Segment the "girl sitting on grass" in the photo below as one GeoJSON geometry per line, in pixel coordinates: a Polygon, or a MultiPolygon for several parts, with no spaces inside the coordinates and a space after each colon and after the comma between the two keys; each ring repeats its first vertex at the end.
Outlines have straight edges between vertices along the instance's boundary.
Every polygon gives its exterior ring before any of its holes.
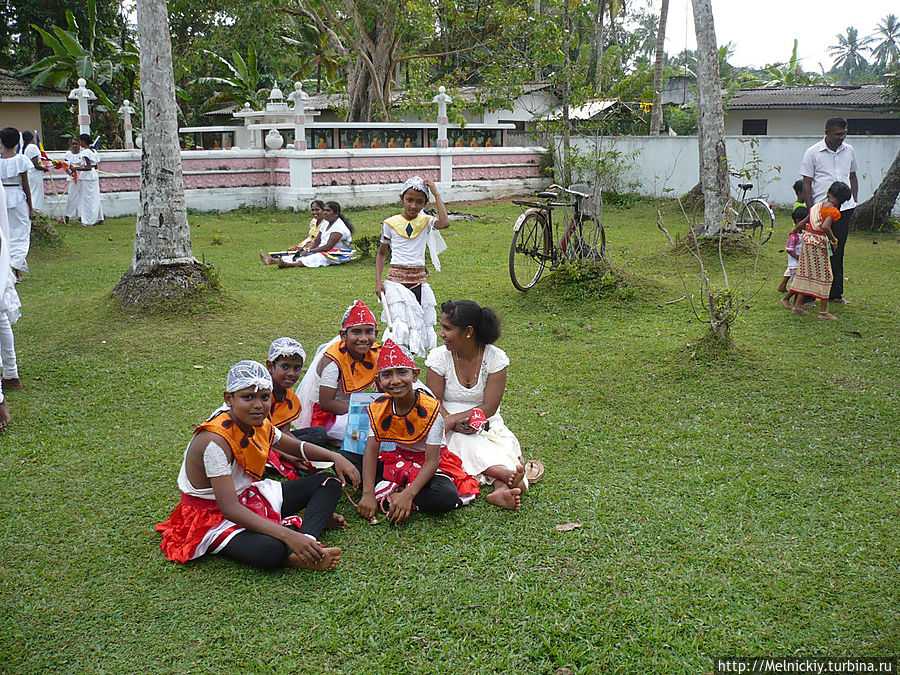
{"type": "Polygon", "coordinates": [[[310,202],[310,211],[312,215],[307,236],[303,241],[288,248],[283,251],[269,253],[269,257],[277,259],[280,258],[286,258],[292,260],[307,254],[311,245],[315,240],[319,233],[321,226],[325,221],[323,215],[324,202],[317,199],[310,202]]]}
{"type": "Polygon", "coordinates": [[[281,257],[277,258],[260,251],[260,259],[267,265],[276,265],[281,268],[290,267],[320,267],[347,262],[352,258],[352,236],[354,229],[348,218],[343,215],[339,202],[330,201],[325,203],[322,212],[322,217],[325,222],[321,227],[317,236],[307,248],[299,251],[291,257],[281,257]]]}
{"type": "Polygon", "coordinates": [[[796,294],[793,305],[792,314],[806,314],[801,306],[806,295],[820,299],[820,309],[817,318],[831,320],[838,319],[827,311],[829,296],[833,280],[833,273],[830,260],[831,247],[837,245],[838,241],[832,230],[831,224],[841,218],[840,206],[852,197],[851,188],[846,184],[837,180],[830,186],[824,201],[813,205],[807,217],[801,224],[807,225],[801,237],[801,246],[797,270],[790,290],[796,294]]]}
{"type": "Polygon", "coordinates": [[[156,529],[164,535],[160,547],[169,560],[183,563],[208,553],[221,554],[263,569],[286,566],[320,570],[333,569],[340,562],[341,548],[320,545],[319,537],[323,529],[341,529],[346,522],[334,510],[346,480],[358,487],[360,480],[359,472],[350,462],[337,454],[282,433],[268,419],[273,386],[272,379],[264,366],[254,361],[240,361],[228,373],[223,405],[197,428],[186,450],[178,478],[181,500],[166,522],[157,524],[156,529]],[[282,483],[262,478],[269,452],[273,446],[299,466],[308,460],[333,461],[337,477],[323,473],[282,483]],[[294,514],[305,508],[303,519],[294,514]]]}
{"type": "Polygon", "coordinates": [[[362,301],[358,300],[344,313],[338,337],[319,347],[299,387],[301,414],[297,424],[301,427],[325,427],[329,439],[339,444],[343,441],[348,421],[350,395],[355,392],[372,391],[375,382],[376,364],[380,347],[376,342],[377,328],[375,316],[362,301]]]}
{"type": "Polygon", "coordinates": [[[426,360],[426,384],[442,404],[448,448],[462,459],[463,468],[482,483],[493,485],[494,491],[485,498],[495,505],[514,510],[520,509],[520,496],[528,486],[519,441],[504,424],[498,410],[505,390],[509,360],[504,351],[493,345],[500,335],[500,322],[495,312],[472,301],[463,300],[458,302],[446,301],[441,305],[440,334],[444,344],[431,351],[426,360]],[[487,418],[487,423],[480,431],[470,425],[470,420],[477,409],[487,418]]]}
{"type": "Polygon", "coordinates": [[[363,460],[363,493],[356,510],[367,520],[374,519],[379,501],[391,521],[398,525],[406,522],[413,510],[442,513],[456,509],[472,501],[479,493],[477,481],[465,472],[459,458],[443,445],[443,427],[440,402],[428,393],[414,388],[419,372],[410,356],[388,338],[380,351],[377,364],[378,384],[385,393],[368,406],[370,427],[363,460]],[[395,449],[388,451],[382,449],[382,443],[396,443],[395,449]]]}

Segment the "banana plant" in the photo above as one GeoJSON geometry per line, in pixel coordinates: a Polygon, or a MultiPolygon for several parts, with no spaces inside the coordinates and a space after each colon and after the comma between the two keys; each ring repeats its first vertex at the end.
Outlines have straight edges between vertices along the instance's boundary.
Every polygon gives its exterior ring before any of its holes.
{"type": "Polygon", "coordinates": [[[17,76],[32,76],[32,86],[45,85],[58,88],[73,86],[78,78],[84,78],[104,106],[110,111],[117,110],[105,92],[110,86],[121,85],[130,89],[137,78],[139,70],[139,52],[132,40],[125,40],[124,45],[108,37],[98,34],[96,0],[88,0],[88,19],[83,42],[80,37],[81,31],[71,11],[66,12],[67,28],[53,25],[49,31],[35,25],[31,26],[40,36],[52,53],[39,61],[18,71],[17,76]]]}
{"type": "Polygon", "coordinates": [[[250,44],[246,60],[238,51],[232,51],[232,61],[208,50],[203,50],[209,57],[223,66],[230,75],[202,77],[193,79],[191,84],[205,84],[224,88],[223,92],[218,90],[204,102],[203,108],[207,110],[215,106],[231,102],[239,104],[245,101],[250,101],[258,104],[265,100],[269,91],[263,86],[264,76],[260,74],[257,65],[257,56],[254,48],[250,44]]]}

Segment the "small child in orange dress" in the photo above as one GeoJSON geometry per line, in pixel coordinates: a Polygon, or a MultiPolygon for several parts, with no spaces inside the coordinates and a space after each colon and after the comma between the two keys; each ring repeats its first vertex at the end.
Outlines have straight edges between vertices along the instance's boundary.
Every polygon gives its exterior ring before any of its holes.
{"type": "Polygon", "coordinates": [[[801,306],[806,295],[818,298],[820,302],[819,319],[836,320],[838,319],[827,311],[829,296],[833,279],[833,273],[830,260],[831,247],[837,245],[837,239],[832,230],[832,224],[841,218],[840,206],[852,197],[851,188],[846,184],[837,180],[829,188],[825,200],[812,206],[808,215],[800,224],[806,227],[801,237],[801,249],[797,269],[791,289],[796,294],[791,314],[803,314],[808,313],[801,306]]]}

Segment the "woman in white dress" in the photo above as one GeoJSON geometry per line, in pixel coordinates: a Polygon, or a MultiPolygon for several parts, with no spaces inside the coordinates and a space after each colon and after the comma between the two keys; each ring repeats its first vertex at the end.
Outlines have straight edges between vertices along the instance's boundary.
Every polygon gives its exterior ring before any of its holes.
{"type": "Polygon", "coordinates": [[[495,312],[472,301],[446,301],[441,305],[440,336],[444,343],[430,352],[426,360],[426,384],[442,403],[448,448],[461,458],[464,470],[484,484],[493,485],[494,491],[485,498],[496,505],[515,510],[520,509],[520,495],[528,486],[518,440],[504,424],[498,410],[505,390],[509,360],[504,351],[493,345],[500,335],[499,320],[495,312]],[[482,411],[488,423],[478,430],[469,423],[476,408],[482,411]]]}
{"type": "Polygon", "coordinates": [[[288,267],[323,267],[329,265],[344,263],[350,260],[353,254],[352,245],[353,226],[346,217],[342,216],[341,206],[338,202],[330,201],[325,203],[322,211],[323,221],[318,235],[314,241],[310,244],[308,249],[299,251],[292,257],[283,257],[275,258],[260,250],[260,258],[266,265],[276,265],[281,268],[288,267]]]}
{"type": "Polygon", "coordinates": [[[40,151],[34,141],[34,134],[27,130],[22,132],[22,136],[24,147],[22,153],[32,164],[28,172],[29,187],[31,195],[33,210],[45,214],[49,212],[45,203],[44,182],[44,174],[50,170],[42,164],[41,159],[40,151]]]}

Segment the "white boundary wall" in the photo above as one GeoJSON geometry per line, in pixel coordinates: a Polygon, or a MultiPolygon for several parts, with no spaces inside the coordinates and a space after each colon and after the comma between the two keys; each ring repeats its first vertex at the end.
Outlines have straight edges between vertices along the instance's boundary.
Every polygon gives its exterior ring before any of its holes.
{"type": "MultiPolygon", "coordinates": [[[[675,197],[687,192],[699,181],[698,137],[611,136],[599,138],[601,149],[614,149],[626,155],[637,152],[628,177],[638,182],[637,192],[641,194],[675,197]]],[[[790,206],[794,200],[792,185],[800,176],[800,165],[805,149],[822,139],[819,136],[757,137],[758,145],[754,150],[748,137],[729,136],[726,140],[729,163],[736,170],[752,167],[754,151],[758,157],[758,171],[751,171],[752,195],[763,194],[773,205],[790,206]]],[[[900,136],[859,136],[846,139],[856,150],[858,163],[859,195],[861,202],[869,198],[900,150],[900,136]]],[[[584,153],[593,153],[595,137],[572,137],[572,145],[584,153]]],[[[900,199],[893,212],[900,215],[900,199]]],[[[733,185],[745,180],[732,178],[733,185]]]]}

